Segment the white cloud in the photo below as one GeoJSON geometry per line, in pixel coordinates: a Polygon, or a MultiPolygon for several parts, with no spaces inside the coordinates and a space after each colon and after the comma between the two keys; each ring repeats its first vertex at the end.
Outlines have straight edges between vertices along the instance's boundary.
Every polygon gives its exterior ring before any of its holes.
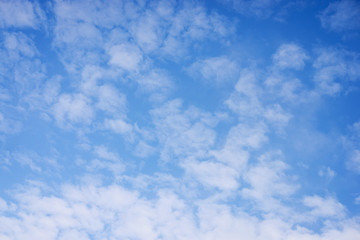
{"type": "Polygon", "coordinates": [[[329,167],[323,167],[319,170],[318,174],[319,176],[326,177],[326,178],[331,179],[336,175],[334,170],[333,170],[329,167]]]}
{"type": "Polygon", "coordinates": [[[163,42],[161,49],[165,55],[176,57],[184,57],[193,46],[197,42],[206,38],[211,40],[215,39],[220,40],[233,33],[234,28],[230,21],[226,21],[226,17],[222,18],[216,13],[207,14],[203,7],[195,3],[186,2],[179,9],[171,20],[167,33],[167,35],[163,42]]]}
{"type": "Polygon", "coordinates": [[[57,122],[61,126],[69,126],[69,124],[79,123],[86,124],[90,124],[94,117],[94,110],[91,104],[91,100],[85,96],[81,94],[61,94],[51,110],[53,110],[53,114],[57,122]]]}
{"type": "MultiPolygon", "coordinates": [[[[123,3],[116,1],[108,1],[104,2],[96,0],[97,1],[91,1],[87,0],[81,1],[71,1],[71,2],[59,0],[60,1],[56,1],[55,10],[58,20],[62,21],[71,22],[83,22],[88,23],[107,28],[112,28],[113,26],[123,22],[124,18],[123,7],[123,3]]],[[[133,7],[136,8],[136,6],[133,7]]]]}
{"type": "Polygon", "coordinates": [[[339,32],[350,30],[356,30],[360,28],[360,24],[359,20],[360,16],[360,5],[358,1],[354,0],[341,0],[339,1],[331,2],[325,10],[320,14],[320,18],[322,26],[327,29],[334,31],[339,32]]]}
{"type": "Polygon", "coordinates": [[[139,65],[143,58],[141,51],[135,45],[129,44],[119,44],[121,45],[116,45],[111,47],[108,51],[110,58],[109,63],[116,66],[128,71],[138,71],[139,69],[138,70],[139,65]]]}
{"type": "Polygon", "coordinates": [[[346,163],[348,169],[355,172],[360,174],[360,150],[359,150],[356,149],[351,152],[349,160],[346,163]]]}
{"type": "Polygon", "coordinates": [[[242,14],[247,15],[254,15],[258,17],[265,18],[269,17],[273,12],[276,7],[283,1],[281,0],[252,0],[254,1],[248,0],[228,0],[224,1],[220,1],[220,2],[231,5],[234,9],[236,11],[237,11],[242,14]]]}
{"type": "Polygon", "coordinates": [[[313,65],[316,70],[315,75],[315,80],[318,85],[319,91],[324,94],[334,95],[340,92],[344,87],[352,82],[360,79],[360,62],[358,59],[357,54],[340,49],[321,49],[318,54],[318,56],[313,65]]]}
{"type": "Polygon", "coordinates": [[[123,18],[122,14],[122,4],[117,1],[108,1],[104,2],[98,1],[72,1],[70,2],[58,0],[54,5],[54,10],[56,18],[56,24],[53,29],[54,33],[53,45],[57,51],[60,60],[64,65],[68,72],[75,73],[81,70],[87,64],[97,65],[104,62],[106,57],[103,50],[106,39],[106,35],[103,31],[116,25],[122,23],[123,18]]]}
{"type": "Polygon", "coordinates": [[[4,44],[5,47],[8,51],[10,56],[12,57],[19,58],[19,55],[31,58],[34,57],[37,52],[37,51],[32,40],[28,37],[22,33],[21,32],[19,33],[5,33],[5,37],[4,44]]]}
{"type": "Polygon", "coordinates": [[[357,197],[356,197],[354,202],[356,203],[354,204],[360,204],[360,196],[359,196],[357,197]]]}
{"type": "Polygon", "coordinates": [[[1,198],[0,199],[0,212],[2,212],[8,210],[8,206],[6,202],[6,201],[1,198]]]}
{"type": "Polygon", "coordinates": [[[39,168],[39,159],[40,157],[34,152],[13,152],[12,155],[13,160],[19,163],[23,166],[29,167],[30,169],[34,171],[41,172],[42,170],[40,166],[39,168]]]}
{"type": "Polygon", "coordinates": [[[305,66],[305,62],[308,58],[308,57],[304,50],[299,46],[295,44],[290,43],[288,44],[284,44],[279,47],[277,51],[273,56],[273,60],[275,65],[281,69],[285,69],[287,68],[299,70],[303,68],[305,66]]]}
{"type": "Polygon", "coordinates": [[[208,37],[212,39],[221,39],[233,32],[234,27],[227,27],[231,22],[216,13],[209,14],[199,4],[163,1],[149,3],[146,7],[142,2],[129,2],[123,3],[116,1],[97,1],[93,2],[81,1],[68,2],[64,1],[57,1],[55,5],[56,25],[54,29],[55,37],[54,43],[62,61],[68,71],[75,72],[87,64],[100,64],[107,58],[103,54],[103,48],[110,56],[109,63],[133,72],[144,57],[143,53],[175,57],[184,56],[193,45],[192,40],[198,41],[208,37]],[[114,32],[121,33],[119,37],[114,37],[114,32]],[[128,43],[131,38],[134,45],[128,43]]]}
{"type": "Polygon", "coordinates": [[[257,83],[257,79],[253,71],[247,69],[242,71],[239,79],[235,87],[235,90],[225,102],[229,107],[230,109],[239,114],[240,117],[247,118],[256,117],[263,112],[263,107],[259,99],[259,94],[260,96],[262,90],[258,87],[257,83]]]}
{"type": "Polygon", "coordinates": [[[101,110],[105,111],[112,114],[123,114],[126,108],[126,99],[125,95],[118,92],[116,88],[110,85],[102,85],[97,88],[98,94],[98,102],[96,103],[96,107],[101,110]]]}
{"type": "Polygon", "coordinates": [[[216,125],[217,121],[216,117],[192,107],[186,110],[182,110],[182,104],[181,100],[177,99],[168,102],[159,108],[153,109],[151,112],[155,126],[157,138],[162,147],[161,156],[162,160],[170,160],[180,156],[187,157],[185,156],[201,157],[205,156],[210,147],[214,144],[215,138],[215,132],[212,128],[212,126],[216,125]]]}
{"type": "Polygon", "coordinates": [[[99,157],[107,160],[114,161],[118,161],[119,159],[119,157],[114,153],[109,151],[106,146],[101,145],[99,146],[95,146],[94,149],[94,153],[99,157]]]}
{"type": "Polygon", "coordinates": [[[239,174],[236,170],[222,163],[217,162],[208,160],[200,162],[192,160],[188,160],[181,164],[183,168],[185,168],[187,174],[194,177],[198,181],[207,187],[213,187],[217,188],[222,191],[232,191],[236,190],[239,184],[238,182],[239,174]]]}
{"type": "MultiPolygon", "coordinates": [[[[81,185],[62,185],[56,193],[47,186],[41,183],[28,186],[15,190],[14,201],[5,204],[13,207],[5,209],[6,214],[1,216],[0,235],[1,239],[42,239],[47,240],[74,237],[78,239],[162,239],[203,239],[208,240],[223,239],[236,240],[241,236],[249,240],[306,239],[326,240],[331,239],[344,239],[348,240],[357,239],[360,234],[358,221],[349,218],[341,219],[341,222],[328,221],[326,226],[316,233],[300,225],[284,220],[279,216],[273,216],[257,217],[248,215],[241,207],[231,207],[223,203],[218,203],[210,199],[206,199],[195,201],[187,201],[181,198],[169,189],[160,189],[155,192],[155,197],[151,199],[144,198],[137,192],[115,184],[104,186],[95,185],[88,182],[81,185]]],[[[305,203],[318,215],[325,216],[337,216],[343,209],[338,202],[330,198],[324,199],[316,196],[306,198],[305,203]]]]}
{"type": "Polygon", "coordinates": [[[284,111],[282,107],[278,104],[275,104],[275,105],[268,107],[265,111],[264,116],[269,122],[274,124],[280,127],[282,127],[286,125],[288,123],[292,116],[288,113],[284,111]]]}
{"type": "Polygon", "coordinates": [[[43,82],[40,86],[33,90],[31,92],[24,96],[24,98],[23,102],[29,105],[29,110],[38,110],[42,111],[43,116],[48,119],[49,109],[51,105],[57,100],[60,92],[60,87],[61,77],[59,76],[55,76],[51,78],[46,80],[46,82],[43,82]]]}
{"type": "Polygon", "coordinates": [[[0,111],[0,132],[7,133],[5,134],[10,134],[19,132],[22,126],[21,122],[4,117],[4,116],[0,111]]]}
{"type": "Polygon", "coordinates": [[[0,3],[0,27],[28,27],[35,28],[39,23],[38,17],[36,13],[40,9],[36,9],[33,3],[29,1],[25,0],[24,1],[18,0],[2,0],[0,3]]]}
{"type": "Polygon", "coordinates": [[[251,188],[242,188],[241,193],[244,198],[256,200],[257,204],[256,207],[272,213],[287,211],[285,206],[280,203],[281,199],[285,199],[294,193],[299,187],[293,183],[291,178],[284,173],[290,167],[285,163],[278,159],[282,157],[281,151],[271,153],[266,153],[259,158],[259,162],[255,165],[250,167],[244,174],[244,181],[250,184],[251,188]]]}
{"type": "Polygon", "coordinates": [[[83,48],[95,46],[102,43],[102,35],[99,29],[97,29],[94,25],[87,23],[79,23],[73,24],[63,23],[62,25],[58,24],[56,30],[55,28],[56,34],[55,42],[58,44],[74,44],[79,45],[83,48]]]}
{"type": "MultiPolygon", "coordinates": [[[[146,52],[150,52],[155,50],[159,48],[163,40],[165,33],[164,25],[164,21],[161,21],[156,13],[154,13],[151,11],[147,11],[144,15],[139,18],[138,21],[134,22],[130,25],[130,29],[138,45],[146,52]]],[[[171,2],[168,5],[170,12],[171,10],[171,2]]],[[[164,8],[163,11],[167,11],[164,8]]]]}
{"type": "Polygon", "coordinates": [[[263,143],[267,141],[267,138],[265,134],[267,129],[265,125],[260,122],[260,123],[253,125],[254,126],[243,124],[239,124],[230,129],[229,136],[228,134],[229,141],[231,141],[239,147],[248,148],[259,148],[263,143]]]}
{"type": "Polygon", "coordinates": [[[323,198],[319,196],[315,195],[313,196],[308,196],[304,197],[303,201],[304,205],[310,208],[312,208],[311,213],[313,216],[318,217],[331,217],[340,218],[344,217],[345,213],[345,209],[344,206],[335,199],[330,197],[324,198],[323,198]]]}
{"type": "Polygon", "coordinates": [[[91,160],[77,159],[77,164],[85,168],[90,172],[95,172],[95,173],[100,170],[106,169],[114,174],[114,176],[118,176],[124,172],[125,168],[124,162],[121,159],[116,153],[110,151],[105,145],[94,146],[93,152],[95,156],[95,158],[91,160]]]}
{"type": "Polygon", "coordinates": [[[135,150],[134,153],[136,156],[143,157],[147,157],[151,155],[155,152],[155,148],[151,146],[144,141],[140,141],[137,145],[135,150]]]}
{"type": "Polygon", "coordinates": [[[105,119],[104,122],[104,127],[118,134],[129,135],[127,136],[132,136],[133,132],[133,128],[131,124],[127,123],[124,119],[119,118],[117,119],[105,119]]]}
{"type": "Polygon", "coordinates": [[[150,94],[150,100],[156,102],[160,102],[166,99],[169,94],[174,87],[173,84],[168,75],[165,71],[153,69],[148,73],[135,79],[139,85],[140,92],[144,92],[150,94]]]}
{"type": "Polygon", "coordinates": [[[202,78],[210,82],[214,82],[219,84],[228,82],[232,82],[237,76],[239,72],[237,64],[226,57],[212,57],[214,58],[209,58],[202,60],[197,61],[192,64],[187,70],[194,78],[202,78]]]}

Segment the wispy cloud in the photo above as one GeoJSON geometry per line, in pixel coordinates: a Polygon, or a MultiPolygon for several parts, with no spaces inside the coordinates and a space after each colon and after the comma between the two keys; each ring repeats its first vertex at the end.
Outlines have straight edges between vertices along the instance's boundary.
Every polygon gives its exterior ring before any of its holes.
{"type": "Polygon", "coordinates": [[[331,2],[325,10],[321,13],[320,18],[322,26],[327,29],[338,32],[353,30],[358,30],[360,27],[359,19],[360,15],[360,5],[357,1],[351,0],[343,0],[331,2]]]}

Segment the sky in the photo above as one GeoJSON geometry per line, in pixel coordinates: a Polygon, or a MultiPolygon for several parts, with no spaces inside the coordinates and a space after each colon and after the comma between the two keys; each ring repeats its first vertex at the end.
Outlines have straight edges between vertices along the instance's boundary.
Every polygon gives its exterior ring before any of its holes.
{"type": "Polygon", "coordinates": [[[71,0],[0,0],[0,240],[7,240],[144,240],[332,240],[354,240],[360,238],[360,0],[294,0],[211,0],[207,1],[143,0],[71,0]]]}

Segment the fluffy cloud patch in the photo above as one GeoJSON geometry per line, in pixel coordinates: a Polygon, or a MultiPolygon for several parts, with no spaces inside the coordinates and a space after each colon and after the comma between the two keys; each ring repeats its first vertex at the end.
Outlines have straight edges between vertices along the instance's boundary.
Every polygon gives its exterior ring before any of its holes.
{"type": "Polygon", "coordinates": [[[313,215],[316,217],[335,217],[339,218],[343,217],[345,214],[345,209],[343,205],[333,198],[322,198],[316,195],[314,196],[309,196],[305,197],[303,201],[305,206],[312,208],[311,213],[313,215]]]}
{"type": "Polygon", "coordinates": [[[195,78],[202,78],[206,81],[213,82],[219,84],[233,81],[236,76],[237,76],[239,71],[236,63],[225,57],[216,57],[210,58],[204,60],[200,60],[194,63],[188,68],[188,72],[195,78]]]}
{"type": "Polygon", "coordinates": [[[89,124],[92,122],[94,115],[94,110],[91,105],[91,101],[85,96],[81,94],[72,94],[74,95],[67,94],[63,94],[59,96],[57,101],[53,107],[53,113],[56,120],[58,124],[62,126],[66,126],[70,124],[75,123],[89,124]]]}
{"type": "Polygon", "coordinates": [[[308,57],[304,51],[301,47],[295,44],[284,44],[279,47],[279,48],[275,54],[273,55],[273,59],[276,66],[277,66],[281,69],[285,69],[287,68],[294,69],[298,70],[303,68],[308,57]]]}
{"type": "Polygon", "coordinates": [[[109,51],[110,59],[109,63],[116,66],[128,71],[132,71],[137,70],[139,65],[143,58],[141,53],[139,49],[134,45],[126,44],[120,44],[122,45],[117,45],[110,48],[109,51]]]}
{"type": "Polygon", "coordinates": [[[359,119],[358,102],[360,71],[357,25],[352,23],[357,16],[357,2],[348,0],[333,2],[319,15],[324,28],[319,28],[318,11],[329,4],[282,1],[229,1],[223,2],[86,0],[14,1],[0,0],[0,28],[4,29],[0,37],[0,183],[0,239],[55,239],[201,239],[298,240],[359,239],[360,229],[356,205],[359,201],[359,146],[360,124],[352,121],[359,119]],[[345,33],[343,39],[327,30],[345,33]],[[305,36],[302,32],[305,28],[310,35],[305,36]],[[316,46],[308,43],[316,38],[316,46]],[[270,18],[281,21],[264,21],[270,18]]]}
{"type": "Polygon", "coordinates": [[[32,2],[28,1],[23,1],[17,0],[13,1],[5,0],[0,1],[0,26],[3,27],[21,27],[19,28],[25,27],[36,28],[39,23],[39,18],[38,14],[42,14],[39,6],[32,2]]]}

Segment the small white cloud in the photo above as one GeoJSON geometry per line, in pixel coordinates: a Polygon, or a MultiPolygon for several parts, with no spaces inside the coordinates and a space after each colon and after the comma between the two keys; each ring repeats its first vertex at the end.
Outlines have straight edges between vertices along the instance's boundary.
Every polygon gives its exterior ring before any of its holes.
{"type": "Polygon", "coordinates": [[[289,199],[291,195],[295,193],[299,186],[294,183],[292,176],[287,175],[285,171],[289,168],[288,164],[278,159],[282,158],[282,153],[278,151],[266,153],[259,157],[259,162],[255,165],[248,168],[243,174],[244,182],[250,185],[241,189],[241,196],[245,199],[251,200],[250,202],[253,206],[256,209],[273,214],[286,216],[291,212],[290,208],[281,202],[285,200],[289,199]]]}
{"type": "Polygon", "coordinates": [[[321,13],[320,18],[322,26],[327,29],[334,31],[339,32],[350,30],[355,30],[360,29],[360,3],[355,0],[341,0],[330,3],[328,7],[321,13]]]}
{"type": "Polygon", "coordinates": [[[204,156],[212,145],[214,144],[215,138],[215,132],[211,126],[216,124],[216,119],[211,115],[193,107],[183,110],[182,103],[180,99],[175,99],[164,104],[160,107],[152,110],[151,113],[155,127],[156,132],[155,133],[162,147],[161,154],[161,158],[164,160],[169,160],[176,157],[183,156],[190,156],[194,157],[199,156],[204,156]]]}
{"type": "Polygon", "coordinates": [[[226,17],[219,17],[216,13],[208,14],[204,8],[200,4],[187,2],[184,6],[179,9],[169,21],[169,26],[166,30],[166,36],[160,49],[167,55],[175,57],[183,57],[191,48],[196,43],[206,38],[211,39],[223,40],[233,32],[234,28],[230,21],[226,21],[226,17]]]}
{"type": "Polygon", "coordinates": [[[6,201],[1,198],[0,199],[0,212],[8,210],[8,206],[6,202],[6,201]]]}
{"type": "Polygon", "coordinates": [[[235,11],[237,11],[240,13],[244,15],[250,15],[256,16],[262,18],[266,18],[270,16],[278,5],[280,4],[281,0],[228,0],[224,1],[218,0],[219,2],[227,4],[233,7],[235,11]]]}
{"type": "Polygon", "coordinates": [[[98,86],[96,89],[97,91],[98,103],[97,101],[96,106],[97,108],[112,114],[121,114],[125,111],[126,107],[126,98],[124,94],[118,92],[116,88],[112,86],[107,84],[107,85],[98,86]]]}
{"type": "Polygon", "coordinates": [[[298,186],[291,183],[290,179],[284,172],[290,167],[282,161],[275,159],[277,158],[281,158],[281,152],[275,152],[273,153],[267,153],[263,155],[259,158],[259,163],[252,167],[246,172],[244,177],[245,181],[249,183],[252,188],[244,188],[242,191],[243,196],[256,199],[261,202],[266,202],[267,198],[278,196],[288,196],[292,194],[297,190],[298,186]]]}
{"type": "Polygon", "coordinates": [[[98,146],[95,146],[94,149],[94,153],[98,156],[96,157],[100,157],[100,158],[112,161],[114,161],[114,162],[119,160],[119,157],[114,153],[109,151],[108,148],[102,145],[98,146]]]}
{"type": "Polygon", "coordinates": [[[110,59],[109,64],[117,66],[128,71],[135,71],[139,70],[139,65],[142,60],[143,59],[142,54],[138,47],[134,45],[130,44],[119,44],[121,45],[116,45],[111,47],[108,51],[109,55],[110,55],[110,59]]]}
{"type": "Polygon", "coordinates": [[[288,113],[284,111],[282,107],[278,104],[276,104],[269,107],[265,110],[264,116],[266,119],[268,121],[280,127],[284,127],[288,123],[292,116],[288,113]]]}
{"type": "Polygon", "coordinates": [[[138,82],[140,91],[143,92],[150,94],[150,99],[151,101],[160,102],[166,99],[166,98],[169,94],[173,88],[173,84],[171,81],[169,76],[167,75],[165,71],[153,69],[149,73],[145,75],[135,79],[138,82]]]}
{"type": "Polygon", "coordinates": [[[329,167],[323,167],[319,170],[318,174],[319,176],[324,177],[331,179],[335,176],[335,172],[329,167]]]}
{"type": "Polygon", "coordinates": [[[6,133],[9,134],[16,133],[20,131],[22,127],[22,126],[21,122],[14,120],[6,118],[0,111],[0,132],[6,133]]]}
{"type": "Polygon", "coordinates": [[[33,152],[14,152],[12,155],[13,160],[19,163],[23,166],[29,167],[30,169],[34,171],[41,172],[43,168],[39,167],[39,162],[40,158],[39,155],[33,152]]]}
{"type": "Polygon", "coordinates": [[[130,26],[130,30],[135,39],[138,44],[145,52],[149,52],[158,49],[163,40],[164,30],[162,25],[163,23],[158,17],[157,15],[149,11],[145,15],[141,17],[135,22],[130,26]]]}
{"type": "Polygon", "coordinates": [[[291,44],[285,44],[281,45],[277,51],[273,56],[273,60],[275,65],[281,69],[285,69],[287,68],[299,70],[303,68],[305,66],[305,62],[308,58],[308,57],[303,49],[299,46],[295,44],[289,43],[291,44]]]}
{"type": "Polygon", "coordinates": [[[4,45],[7,50],[8,50],[9,54],[18,54],[19,56],[23,56],[31,58],[34,57],[37,52],[36,48],[32,40],[28,37],[22,33],[5,33],[4,45]]]}
{"type": "Polygon", "coordinates": [[[107,129],[111,130],[118,134],[123,134],[127,135],[132,134],[133,129],[132,125],[126,122],[122,119],[105,119],[104,123],[104,127],[107,129]]]}
{"type": "Polygon", "coordinates": [[[76,22],[72,23],[66,22],[58,22],[55,28],[55,37],[54,42],[59,46],[64,46],[64,44],[74,45],[79,46],[82,48],[87,48],[99,45],[102,43],[102,35],[99,29],[96,28],[93,24],[87,23],[76,22]]]}
{"type": "Polygon", "coordinates": [[[206,80],[206,81],[218,83],[219,84],[227,82],[232,81],[238,76],[239,70],[236,63],[232,61],[226,57],[214,57],[209,59],[200,60],[192,64],[187,70],[194,78],[201,78],[206,80]]]}
{"type": "Polygon", "coordinates": [[[194,161],[185,161],[182,165],[185,169],[187,174],[196,178],[202,184],[207,187],[213,187],[217,188],[222,191],[232,191],[238,188],[238,184],[239,172],[232,168],[222,163],[211,161],[204,161],[200,162],[194,161]]]}
{"type": "Polygon", "coordinates": [[[347,51],[342,49],[320,49],[317,58],[314,62],[313,65],[316,70],[314,77],[319,89],[320,93],[325,94],[333,95],[339,93],[343,89],[345,85],[360,79],[360,62],[356,53],[347,51]]]}
{"type": "Polygon", "coordinates": [[[94,110],[91,104],[90,99],[85,96],[81,94],[63,94],[59,96],[57,102],[53,106],[53,114],[58,124],[62,126],[68,126],[69,124],[78,123],[89,124],[92,122],[94,115],[94,110]]]}
{"type": "Polygon", "coordinates": [[[136,156],[143,157],[147,157],[151,155],[155,152],[155,148],[151,146],[145,142],[144,141],[140,141],[137,145],[135,150],[134,153],[136,156]]]}
{"type": "Polygon", "coordinates": [[[59,234],[58,239],[59,240],[75,239],[82,240],[89,240],[88,234],[83,231],[79,230],[65,230],[67,231],[63,231],[59,234]]]}
{"type": "Polygon", "coordinates": [[[318,217],[332,217],[339,218],[344,217],[345,213],[345,209],[344,206],[335,199],[330,197],[324,198],[323,198],[319,196],[316,195],[312,196],[306,196],[303,200],[303,204],[308,207],[312,208],[311,213],[313,216],[318,217]]]}
{"type": "Polygon", "coordinates": [[[350,157],[346,164],[348,169],[348,170],[353,171],[360,174],[360,150],[354,149],[350,155],[350,157]]]}
{"type": "Polygon", "coordinates": [[[0,3],[0,27],[32,27],[32,28],[36,27],[39,22],[33,3],[29,1],[25,0],[2,0],[0,3]]]}
{"type": "Polygon", "coordinates": [[[237,113],[241,116],[245,116],[250,117],[259,116],[263,111],[263,107],[259,99],[259,94],[260,96],[262,90],[257,84],[257,79],[255,73],[252,71],[247,69],[242,71],[239,79],[235,86],[235,90],[225,102],[231,110],[237,113]]]}
{"type": "Polygon", "coordinates": [[[265,125],[261,123],[254,125],[249,125],[240,123],[229,130],[224,146],[218,150],[212,150],[210,153],[219,161],[225,163],[235,169],[238,170],[244,171],[247,165],[247,162],[250,156],[249,151],[260,148],[268,139],[266,135],[267,130],[265,125]]]}

